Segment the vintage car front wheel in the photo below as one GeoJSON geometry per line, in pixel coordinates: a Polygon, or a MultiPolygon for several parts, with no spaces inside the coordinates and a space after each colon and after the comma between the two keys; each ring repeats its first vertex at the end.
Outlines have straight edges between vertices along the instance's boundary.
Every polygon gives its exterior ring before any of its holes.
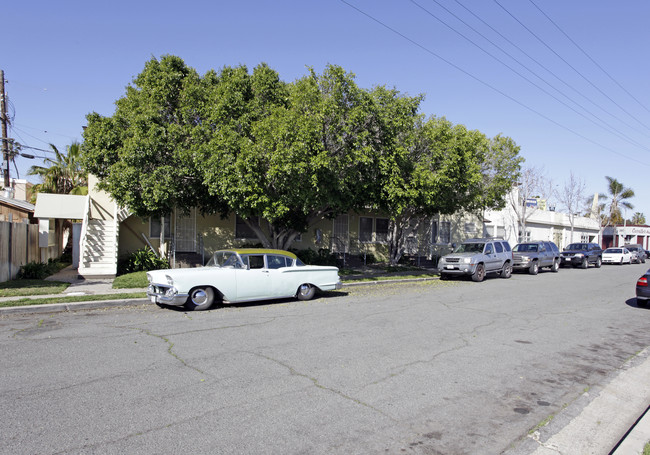
{"type": "Polygon", "coordinates": [[[200,288],[195,288],[191,291],[187,301],[185,304],[185,309],[192,311],[198,311],[205,310],[211,307],[214,302],[214,290],[210,287],[198,287],[200,288]]]}
{"type": "Polygon", "coordinates": [[[297,297],[299,300],[309,300],[313,298],[316,292],[316,288],[313,285],[309,284],[302,284],[299,288],[298,290],[297,297]]]}

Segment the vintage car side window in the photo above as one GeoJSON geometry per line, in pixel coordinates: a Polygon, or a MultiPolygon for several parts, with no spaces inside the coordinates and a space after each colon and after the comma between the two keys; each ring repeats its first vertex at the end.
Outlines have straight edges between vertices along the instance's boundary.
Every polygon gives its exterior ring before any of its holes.
{"type": "Polygon", "coordinates": [[[305,266],[305,265],[301,260],[297,258],[295,261],[295,266],[305,266]]]}
{"type": "Polygon", "coordinates": [[[267,261],[269,270],[270,269],[277,269],[288,266],[287,265],[287,259],[285,256],[275,255],[267,255],[267,261]]]}
{"type": "Polygon", "coordinates": [[[242,258],[249,269],[260,269],[264,268],[264,255],[244,255],[246,256],[242,256],[242,258]]]}
{"type": "Polygon", "coordinates": [[[492,244],[489,243],[487,244],[486,245],[484,254],[491,254],[493,253],[493,249],[492,244]]]}
{"type": "Polygon", "coordinates": [[[499,242],[495,242],[494,245],[497,253],[502,253],[503,251],[503,245],[499,242]]]}

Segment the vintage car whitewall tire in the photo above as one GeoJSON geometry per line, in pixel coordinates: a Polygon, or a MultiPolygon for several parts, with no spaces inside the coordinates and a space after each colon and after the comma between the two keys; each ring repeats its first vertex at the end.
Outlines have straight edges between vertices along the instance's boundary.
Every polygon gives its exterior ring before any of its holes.
{"type": "Polygon", "coordinates": [[[300,300],[309,300],[313,298],[316,292],[316,287],[310,284],[305,283],[305,284],[300,285],[299,289],[298,287],[297,298],[300,300]]]}
{"type": "Polygon", "coordinates": [[[214,301],[214,290],[210,287],[199,287],[191,290],[187,301],[184,306],[187,309],[191,311],[198,311],[205,310],[209,308],[213,305],[214,301]]]}

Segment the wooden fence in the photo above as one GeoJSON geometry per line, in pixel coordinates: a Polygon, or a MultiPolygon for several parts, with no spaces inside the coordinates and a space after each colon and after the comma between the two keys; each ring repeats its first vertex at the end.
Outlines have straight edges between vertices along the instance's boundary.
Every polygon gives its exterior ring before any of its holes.
{"type": "Polygon", "coordinates": [[[57,248],[39,248],[39,224],[32,224],[9,222],[0,222],[0,282],[4,282],[15,278],[21,266],[31,262],[47,262],[48,259],[57,257],[57,248]]]}

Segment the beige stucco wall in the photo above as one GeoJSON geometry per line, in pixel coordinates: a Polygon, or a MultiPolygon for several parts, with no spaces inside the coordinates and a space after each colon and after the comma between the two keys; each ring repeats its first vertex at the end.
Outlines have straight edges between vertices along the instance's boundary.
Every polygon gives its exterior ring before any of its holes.
{"type": "Polygon", "coordinates": [[[98,178],[91,174],[88,177],[88,182],[89,194],[91,198],[90,209],[90,217],[93,219],[98,219],[109,220],[113,219],[116,204],[107,192],[97,189],[98,178]]]}
{"type": "MultiPolygon", "coordinates": [[[[203,216],[196,214],[196,229],[197,237],[202,237],[204,251],[207,255],[219,249],[254,245],[260,242],[256,239],[238,239],[234,238],[235,230],[235,215],[223,219],[218,215],[203,216]]],[[[130,216],[120,224],[118,256],[121,257],[147,246],[143,234],[154,249],[159,250],[160,242],[159,237],[149,237],[149,220],[134,216],[130,216]]],[[[332,250],[332,235],[334,220],[324,219],[313,226],[296,241],[292,244],[291,249],[309,249],[318,250],[322,248],[332,250]],[[320,230],[320,242],[317,241],[317,230],[320,230]]],[[[363,243],[359,241],[359,214],[349,214],[349,246],[348,253],[358,255],[365,253],[371,253],[379,260],[384,260],[387,256],[388,250],[386,244],[373,242],[363,243]]],[[[171,232],[174,232],[175,217],[171,217],[171,232]]],[[[383,217],[377,214],[369,213],[362,216],[383,217]]],[[[420,228],[423,229],[428,228],[429,224],[420,228]]]]}

